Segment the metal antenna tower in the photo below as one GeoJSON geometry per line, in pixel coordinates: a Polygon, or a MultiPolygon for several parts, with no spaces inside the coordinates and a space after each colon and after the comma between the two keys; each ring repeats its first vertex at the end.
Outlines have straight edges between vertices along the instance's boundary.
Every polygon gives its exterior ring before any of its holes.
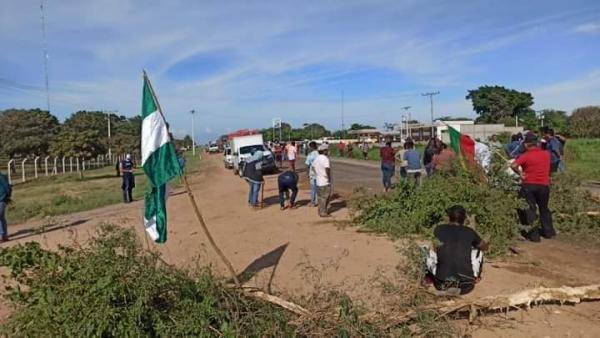
{"type": "Polygon", "coordinates": [[[44,63],[45,83],[45,87],[47,103],[47,109],[50,113],[50,102],[49,87],[48,64],[47,40],[46,37],[46,28],[44,8],[44,0],[41,0],[40,2],[41,20],[43,44],[43,59],[44,63]]]}

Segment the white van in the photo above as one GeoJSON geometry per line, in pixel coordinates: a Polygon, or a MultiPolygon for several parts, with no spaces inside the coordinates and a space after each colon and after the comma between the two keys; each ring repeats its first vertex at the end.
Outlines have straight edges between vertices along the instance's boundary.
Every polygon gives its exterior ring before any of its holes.
{"type": "Polygon", "coordinates": [[[263,166],[262,164],[263,173],[272,173],[276,171],[276,167],[273,155],[269,149],[264,144],[262,134],[254,134],[256,135],[241,136],[235,137],[230,141],[233,160],[233,168],[234,174],[239,174],[241,177],[243,170],[243,165],[247,159],[251,157],[251,153],[257,150],[263,151],[263,166]]]}

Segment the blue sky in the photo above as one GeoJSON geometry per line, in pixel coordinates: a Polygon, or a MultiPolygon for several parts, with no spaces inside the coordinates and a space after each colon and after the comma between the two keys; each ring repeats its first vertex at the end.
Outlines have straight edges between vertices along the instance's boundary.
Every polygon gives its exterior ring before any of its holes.
{"type": "MultiPolygon", "coordinates": [[[[533,93],[536,109],[552,108],[570,111],[579,106],[600,104],[600,1],[565,1],[415,1],[282,1],[103,0],[91,1],[62,0],[46,2],[46,13],[51,111],[61,119],[78,109],[117,110],[128,117],[140,113],[141,69],[148,70],[167,116],[176,134],[190,133],[190,109],[196,109],[197,140],[202,141],[239,128],[268,127],[275,116],[298,126],[305,122],[319,122],[331,129],[340,129],[340,96],[344,90],[346,123],[359,122],[380,126],[385,122],[399,122],[402,106],[411,106],[412,117],[429,120],[429,101],[419,93],[438,90],[442,93],[435,97],[435,115],[474,116],[469,101],[464,100],[467,90],[483,85],[501,85],[533,93]]],[[[45,107],[42,41],[39,1],[0,0],[0,109],[45,107]]]]}

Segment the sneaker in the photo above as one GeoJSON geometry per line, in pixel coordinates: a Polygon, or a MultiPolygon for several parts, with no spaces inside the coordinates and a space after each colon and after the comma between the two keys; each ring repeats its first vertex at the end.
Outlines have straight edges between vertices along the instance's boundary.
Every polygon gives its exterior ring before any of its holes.
{"type": "Polygon", "coordinates": [[[7,235],[3,235],[0,239],[0,243],[3,242],[7,242],[9,241],[9,237],[7,235]]]}

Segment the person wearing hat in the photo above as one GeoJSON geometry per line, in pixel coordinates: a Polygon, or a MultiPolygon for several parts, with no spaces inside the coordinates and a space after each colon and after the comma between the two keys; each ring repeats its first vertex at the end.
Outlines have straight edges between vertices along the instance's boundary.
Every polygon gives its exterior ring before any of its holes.
{"type": "Polygon", "coordinates": [[[318,152],[319,154],[311,164],[311,168],[314,172],[316,180],[318,205],[318,212],[320,217],[328,217],[328,206],[331,193],[331,174],[330,161],[328,155],[329,148],[327,144],[324,143],[318,147],[318,152]]]}
{"type": "Polygon", "coordinates": [[[123,191],[123,198],[125,203],[129,203],[133,201],[132,192],[133,188],[135,188],[135,180],[134,171],[135,163],[133,162],[131,154],[127,154],[125,160],[120,162],[120,169],[122,176],[122,185],[121,187],[123,191]]]}
{"type": "Polygon", "coordinates": [[[540,242],[540,235],[546,238],[551,238],[557,235],[553,226],[551,212],[548,207],[550,192],[549,186],[550,182],[551,156],[549,152],[541,149],[538,145],[538,139],[535,134],[530,133],[525,136],[524,144],[525,152],[521,155],[511,164],[511,168],[522,177],[522,183],[519,195],[527,201],[528,208],[519,212],[521,220],[524,225],[533,226],[536,220],[536,209],[539,209],[539,213],[541,228],[535,227],[523,232],[524,236],[531,241],[536,242],[540,242]]]}

